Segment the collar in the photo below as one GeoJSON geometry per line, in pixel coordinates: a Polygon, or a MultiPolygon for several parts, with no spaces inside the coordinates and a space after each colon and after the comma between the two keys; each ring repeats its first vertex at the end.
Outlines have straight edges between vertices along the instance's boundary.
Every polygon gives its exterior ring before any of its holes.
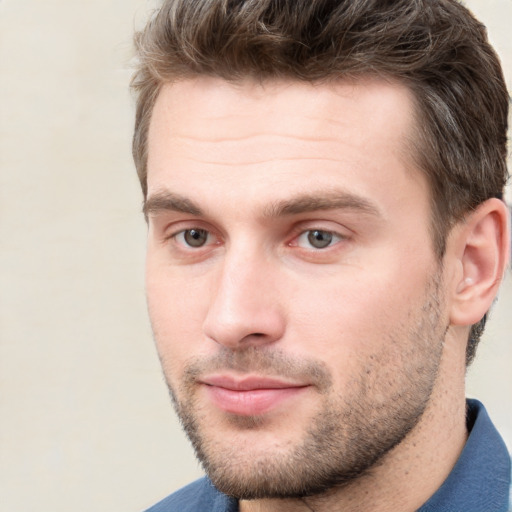
{"type": "Polygon", "coordinates": [[[509,493],[511,482],[511,468],[510,457],[506,447],[501,437],[492,423],[483,405],[478,400],[468,399],[467,404],[467,410],[466,414],[469,436],[465,446],[455,466],[443,484],[438,490],[417,512],[454,512],[458,511],[473,512],[507,512],[509,503],[509,493]]]}

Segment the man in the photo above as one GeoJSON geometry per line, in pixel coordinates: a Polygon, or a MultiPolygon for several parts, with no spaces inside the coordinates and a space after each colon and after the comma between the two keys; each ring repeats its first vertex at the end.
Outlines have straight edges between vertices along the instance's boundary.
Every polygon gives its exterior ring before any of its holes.
{"type": "Polygon", "coordinates": [[[144,211],[148,221],[147,288],[149,310],[159,355],[177,413],[208,476],[160,502],[151,511],[497,511],[508,511],[511,458],[480,402],[464,400],[464,378],[508,261],[508,211],[501,197],[506,180],[506,133],[508,98],[500,66],[483,28],[463,6],[451,0],[342,1],[312,0],[172,0],[166,2],[137,39],[139,66],[132,85],[138,95],[133,153],[144,193],[144,211]]]}

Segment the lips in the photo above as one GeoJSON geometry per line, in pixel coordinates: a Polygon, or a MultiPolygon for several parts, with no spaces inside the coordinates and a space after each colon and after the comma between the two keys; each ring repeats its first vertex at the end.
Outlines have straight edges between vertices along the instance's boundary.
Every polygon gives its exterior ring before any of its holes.
{"type": "Polygon", "coordinates": [[[223,411],[232,414],[246,416],[261,415],[281,406],[302,394],[310,386],[299,383],[288,382],[278,379],[266,377],[250,376],[239,378],[226,375],[213,375],[200,380],[204,386],[208,397],[214,405],[223,411]]]}

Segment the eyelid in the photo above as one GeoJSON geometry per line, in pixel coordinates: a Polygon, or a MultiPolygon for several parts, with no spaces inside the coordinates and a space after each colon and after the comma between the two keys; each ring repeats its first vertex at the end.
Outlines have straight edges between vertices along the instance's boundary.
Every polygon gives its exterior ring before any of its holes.
{"type": "Polygon", "coordinates": [[[299,236],[312,231],[319,231],[333,234],[343,240],[350,239],[354,234],[353,230],[338,222],[325,219],[309,219],[306,221],[299,221],[293,228],[290,238],[293,243],[299,236]]]}
{"type": "Polygon", "coordinates": [[[162,237],[166,240],[170,239],[182,232],[195,229],[207,231],[209,233],[213,233],[215,232],[208,223],[202,221],[197,219],[191,218],[184,218],[186,219],[181,219],[170,222],[166,222],[161,228],[162,237]]]}

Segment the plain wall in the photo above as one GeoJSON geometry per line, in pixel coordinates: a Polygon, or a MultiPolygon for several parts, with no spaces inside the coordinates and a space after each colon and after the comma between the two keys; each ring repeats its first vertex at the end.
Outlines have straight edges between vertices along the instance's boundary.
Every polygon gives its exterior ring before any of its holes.
{"type": "MultiPolygon", "coordinates": [[[[173,415],[153,345],[145,307],[143,275],[145,226],[140,210],[141,195],[129,151],[134,107],[128,90],[132,28],[141,25],[155,3],[142,0],[0,0],[0,242],[1,246],[0,327],[0,509],[21,512],[116,512],[138,512],[201,473],[173,415]]],[[[509,276],[469,377],[468,395],[482,398],[510,446],[512,442],[512,320],[512,281],[509,276]]],[[[512,0],[474,0],[468,3],[486,24],[503,60],[510,89],[512,82],[512,0]]]]}

